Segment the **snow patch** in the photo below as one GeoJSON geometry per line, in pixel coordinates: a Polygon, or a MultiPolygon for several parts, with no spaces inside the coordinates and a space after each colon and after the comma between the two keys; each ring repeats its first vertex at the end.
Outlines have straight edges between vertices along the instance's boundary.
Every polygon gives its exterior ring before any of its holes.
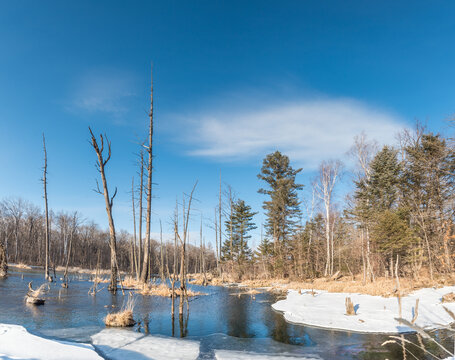
{"type": "Polygon", "coordinates": [[[0,360],[21,359],[48,360],[77,360],[81,359],[94,360],[98,360],[102,359],[96,352],[92,346],[88,344],[76,343],[64,341],[47,339],[28,333],[24,327],[18,325],[0,324],[0,360]]]}
{"type": "MultiPolygon", "coordinates": [[[[394,320],[399,317],[399,306],[397,297],[386,298],[375,296],[351,293],[330,293],[326,291],[315,291],[315,296],[311,295],[311,290],[302,290],[300,294],[292,289],[288,293],[287,298],[272,304],[272,308],[283,313],[286,321],[293,323],[325,328],[368,333],[388,333],[393,334],[414,331],[410,328],[394,320]],[[346,315],[345,302],[346,297],[350,297],[356,310],[356,315],[352,316],[346,315]]],[[[445,310],[443,305],[455,313],[455,303],[441,303],[442,295],[455,291],[455,286],[436,289],[430,288],[421,289],[401,298],[402,308],[402,317],[410,321],[413,317],[415,309],[416,299],[419,299],[418,314],[416,325],[427,329],[436,328],[441,325],[447,325],[455,321],[445,310]]]]}
{"type": "Polygon", "coordinates": [[[178,339],[166,337],[146,335],[128,330],[122,329],[106,329],[92,336],[92,343],[102,354],[112,360],[121,360],[125,359],[134,360],[139,360],[152,359],[159,360],[163,359],[178,360],[188,360],[196,359],[199,355],[199,342],[195,341],[178,339]]]}

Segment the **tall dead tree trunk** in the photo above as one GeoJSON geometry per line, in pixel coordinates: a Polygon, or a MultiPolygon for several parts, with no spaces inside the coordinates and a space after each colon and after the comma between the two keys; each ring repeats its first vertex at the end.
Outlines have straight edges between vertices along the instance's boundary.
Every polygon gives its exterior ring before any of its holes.
{"type": "Polygon", "coordinates": [[[117,193],[117,188],[116,188],[112,197],[110,197],[105,173],[105,167],[110,159],[111,157],[111,142],[106,138],[108,149],[108,155],[106,159],[103,158],[104,142],[103,134],[100,134],[100,145],[99,147],[95,137],[90,127],[89,128],[91,136],[92,145],[97,155],[98,159],[96,165],[98,171],[100,172],[103,186],[103,192],[100,191],[98,180],[97,183],[97,193],[104,195],[105,202],[109,225],[110,234],[111,264],[110,263],[111,271],[111,276],[108,290],[116,294],[117,288],[118,268],[116,250],[116,238],[115,227],[112,213],[113,201],[117,193]]]}
{"type": "Polygon", "coordinates": [[[138,252],[138,257],[137,255],[138,260],[137,279],[139,279],[141,275],[142,263],[142,257],[143,259],[142,253],[143,249],[142,236],[143,212],[143,188],[144,162],[143,149],[141,149],[140,154],[140,177],[139,200],[139,214],[138,235],[139,239],[138,252]]]}
{"type": "MultiPolygon", "coordinates": [[[[44,157],[43,178],[42,180],[44,189],[45,211],[45,279],[52,282],[52,279],[49,274],[49,261],[50,239],[49,219],[48,210],[47,184],[47,154],[45,142],[45,137],[43,132],[43,143],[44,157]]],[[[16,242],[17,244],[17,239],[16,242]]]]}
{"type": "Polygon", "coordinates": [[[132,179],[132,204],[133,224],[133,237],[131,247],[132,245],[131,258],[132,256],[132,261],[131,270],[132,274],[136,273],[136,277],[138,273],[138,262],[136,254],[136,225],[135,208],[134,187],[134,176],[132,179]]]}
{"type": "Polygon", "coordinates": [[[201,272],[203,275],[203,286],[207,286],[207,280],[205,268],[205,244],[203,240],[202,225],[202,213],[201,215],[200,234],[200,260],[201,272]]]}
{"type": "MultiPolygon", "coordinates": [[[[220,175],[219,194],[218,215],[219,216],[218,227],[219,234],[218,238],[219,244],[218,248],[219,250],[219,255],[218,255],[221,262],[222,242],[222,183],[221,172],[220,170],[220,175]]],[[[222,268],[220,265],[219,272],[220,277],[222,277],[222,268]]]]}
{"type": "Polygon", "coordinates": [[[61,287],[68,288],[68,273],[69,263],[72,251],[73,238],[74,238],[76,232],[77,226],[77,211],[73,216],[72,220],[72,224],[67,252],[66,264],[65,268],[64,277],[64,282],[61,287]]]}
{"type": "Polygon", "coordinates": [[[178,232],[178,228],[175,223],[174,230],[175,228],[177,238],[180,240],[181,250],[180,280],[180,288],[179,311],[179,317],[183,316],[183,310],[185,298],[187,303],[187,311],[189,306],[188,302],[187,297],[186,279],[185,266],[186,246],[188,238],[188,228],[189,218],[193,196],[197,183],[196,181],[190,194],[188,203],[188,207],[189,208],[185,209],[185,198],[183,198],[183,223],[182,227],[183,231],[183,240],[180,236],[178,232]]]}
{"type": "Polygon", "coordinates": [[[161,283],[165,284],[164,266],[164,257],[163,246],[162,231],[162,227],[161,218],[160,220],[160,271],[161,283]]]}
{"type": "Polygon", "coordinates": [[[148,153],[148,159],[147,168],[148,172],[147,187],[147,203],[146,234],[143,267],[141,277],[141,282],[146,283],[150,276],[149,272],[150,262],[150,243],[151,221],[151,209],[152,187],[152,180],[153,158],[153,115],[153,73],[152,71],[151,86],[151,104],[149,118],[150,118],[149,131],[149,142],[147,147],[146,145],[146,149],[148,153]]]}
{"type": "Polygon", "coordinates": [[[5,278],[7,275],[8,268],[7,261],[7,257],[5,248],[1,243],[0,246],[0,278],[5,278]]]}
{"type": "Polygon", "coordinates": [[[324,272],[324,276],[331,275],[333,274],[333,235],[330,227],[332,219],[331,215],[332,207],[332,195],[340,170],[342,164],[338,161],[334,162],[325,162],[321,163],[319,171],[319,184],[317,184],[318,194],[319,198],[323,201],[325,210],[325,226],[326,248],[326,264],[324,272]]]}

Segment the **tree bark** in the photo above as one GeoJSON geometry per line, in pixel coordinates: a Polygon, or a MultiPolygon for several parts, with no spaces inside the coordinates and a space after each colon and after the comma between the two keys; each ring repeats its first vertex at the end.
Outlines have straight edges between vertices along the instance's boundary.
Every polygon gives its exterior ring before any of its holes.
{"type": "Polygon", "coordinates": [[[150,277],[149,271],[150,261],[149,255],[150,251],[150,243],[151,221],[151,208],[152,186],[152,174],[153,154],[152,150],[153,142],[152,144],[153,138],[153,74],[152,72],[151,89],[151,105],[149,117],[150,118],[149,131],[149,142],[146,148],[148,153],[148,161],[147,168],[148,172],[147,187],[147,207],[146,230],[146,234],[144,254],[143,267],[141,277],[141,282],[146,283],[150,277]]]}
{"type": "Polygon", "coordinates": [[[89,130],[91,135],[92,145],[97,155],[98,160],[97,163],[97,168],[101,175],[103,189],[102,193],[98,186],[96,191],[104,196],[107,216],[108,216],[110,239],[110,246],[111,254],[110,258],[111,276],[108,290],[114,293],[117,291],[117,283],[118,275],[117,268],[116,239],[115,227],[112,214],[113,200],[117,193],[117,187],[112,197],[110,197],[105,173],[105,167],[111,156],[111,143],[106,139],[108,146],[108,155],[106,159],[103,159],[104,141],[103,135],[100,135],[100,147],[92,131],[89,126],[89,130]]]}
{"type": "MultiPolygon", "coordinates": [[[[43,143],[44,157],[43,180],[42,178],[44,190],[45,208],[45,279],[52,282],[52,279],[49,274],[49,266],[50,234],[49,223],[48,208],[47,185],[47,154],[45,142],[45,137],[43,132],[43,143]]],[[[17,245],[17,239],[16,242],[17,245]]]]}

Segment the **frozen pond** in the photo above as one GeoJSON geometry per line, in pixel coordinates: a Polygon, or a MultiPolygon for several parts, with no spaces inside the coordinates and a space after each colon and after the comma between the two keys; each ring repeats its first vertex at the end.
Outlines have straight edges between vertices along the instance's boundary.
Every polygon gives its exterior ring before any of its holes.
{"type": "MultiPolygon", "coordinates": [[[[362,334],[328,330],[290,324],[285,321],[281,313],[275,312],[270,306],[281,297],[267,292],[258,294],[253,297],[249,295],[239,295],[243,289],[236,288],[189,286],[194,290],[209,294],[190,299],[190,314],[187,322],[181,326],[177,315],[173,326],[170,313],[170,298],[136,295],[135,318],[139,323],[133,328],[124,330],[144,333],[188,338],[200,342],[200,359],[213,359],[216,351],[221,355],[223,350],[245,351],[313,357],[325,359],[402,359],[401,347],[392,345],[380,346],[389,337],[381,335],[362,334]]],[[[50,284],[51,290],[46,296],[45,306],[36,307],[25,304],[24,299],[29,281],[33,281],[33,286],[37,288],[43,281],[43,275],[34,271],[15,272],[11,271],[8,278],[0,281],[0,323],[8,323],[22,325],[31,333],[48,337],[83,342],[91,342],[90,337],[105,328],[103,319],[111,308],[119,309],[127,298],[120,292],[112,296],[105,288],[94,297],[87,294],[91,284],[86,276],[71,276],[70,289],[63,289],[59,282],[50,284]]],[[[414,336],[408,335],[411,340],[414,336]]]]}

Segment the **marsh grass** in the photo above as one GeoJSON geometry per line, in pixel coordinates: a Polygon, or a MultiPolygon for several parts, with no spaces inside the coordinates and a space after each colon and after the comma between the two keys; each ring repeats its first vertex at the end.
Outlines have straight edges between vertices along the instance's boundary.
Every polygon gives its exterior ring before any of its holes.
{"type": "Polygon", "coordinates": [[[122,307],[121,311],[111,313],[106,316],[104,320],[106,326],[111,327],[130,327],[136,324],[133,315],[135,304],[135,299],[132,293],[130,293],[127,301],[122,307]]]}
{"type": "MultiPolygon", "coordinates": [[[[302,281],[286,279],[262,279],[246,280],[235,284],[251,288],[263,288],[270,291],[277,292],[287,292],[287,290],[299,290],[303,289],[324,290],[329,292],[346,293],[357,293],[377,296],[390,297],[397,296],[398,291],[397,286],[396,279],[391,278],[379,277],[373,282],[364,283],[360,277],[354,278],[345,276],[335,280],[328,278],[320,278],[306,281],[302,281]]],[[[437,277],[432,281],[428,276],[423,276],[417,279],[407,278],[400,278],[400,290],[401,296],[405,296],[412,292],[422,288],[437,287],[441,287],[455,284],[455,276],[449,275],[443,276],[437,277]]],[[[223,279],[207,274],[209,285],[225,285],[232,283],[227,275],[223,279]]],[[[190,284],[200,284],[202,280],[202,276],[198,277],[198,274],[190,275],[191,279],[190,284]]]]}
{"type": "MultiPolygon", "coordinates": [[[[172,289],[165,284],[153,285],[155,284],[148,284],[144,286],[143,284],[142,289],[136,292],[144,296],[153,296],[172,297],[172,289]]],[[[205,293],[197,292],[187,288],[186,292],[186,296],[191,297],[197,296],[206,295],[205,293]]],[[[180,297],[181,293],[181,288],[175,288],[175,295],[180,297]]]]}

